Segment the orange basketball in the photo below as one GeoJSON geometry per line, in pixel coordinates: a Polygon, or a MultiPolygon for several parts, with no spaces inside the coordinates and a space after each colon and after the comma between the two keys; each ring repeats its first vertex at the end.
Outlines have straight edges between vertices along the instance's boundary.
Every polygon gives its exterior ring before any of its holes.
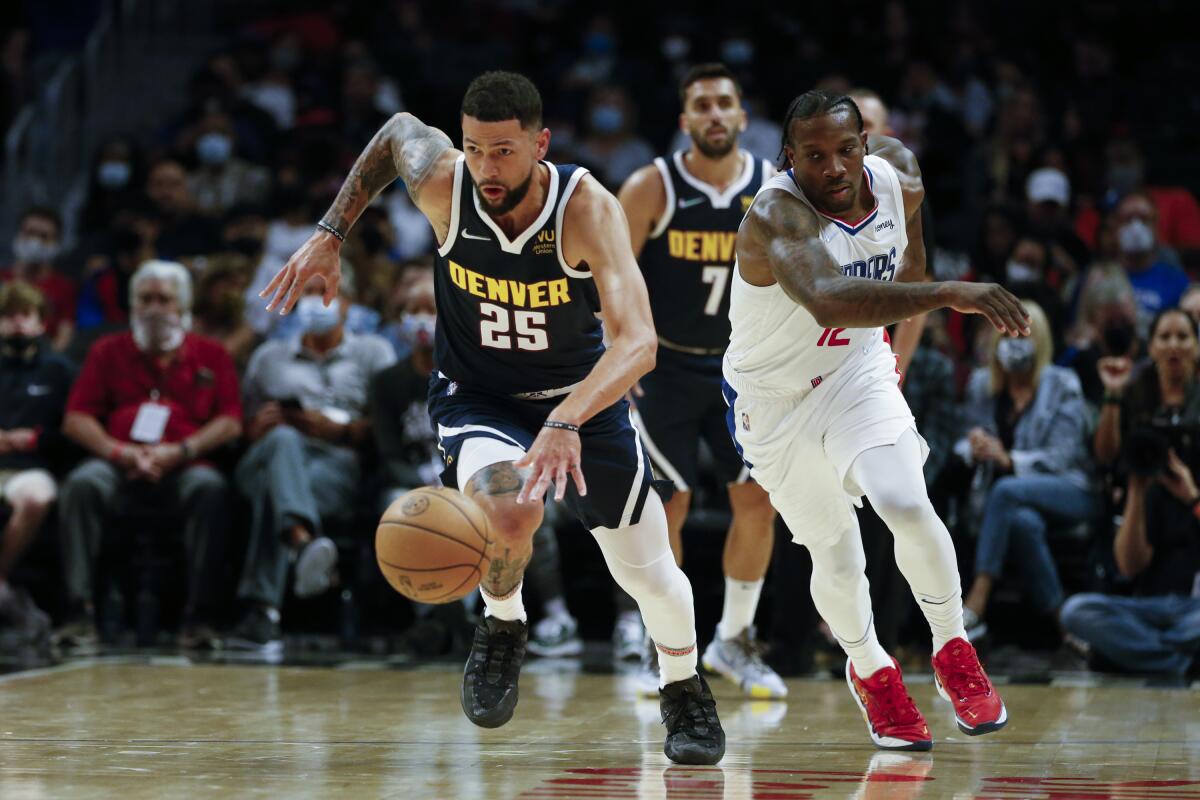
{"type": "Polygon", "coordinates": [[[375,548],[380,569],[393,588],[413,600],[425,603],[447,603],[464,597],[478,586],[489,565],[489,529],[486,515],[472,500],[460,492],[446,488],[424,487],[412,490],[393,502],[385,512],[377,529],[375,548]]]}

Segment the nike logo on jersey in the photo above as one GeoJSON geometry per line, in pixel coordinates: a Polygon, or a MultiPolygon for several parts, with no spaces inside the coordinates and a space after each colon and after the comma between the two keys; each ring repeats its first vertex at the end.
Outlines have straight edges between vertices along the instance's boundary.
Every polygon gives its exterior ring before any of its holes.
{"type": "Polygon", "coordinates": [[[462,232],[462,236],[467,239],[477,240],[484,241],[491,241],[490,237],[473,235],[464,229],[462,232]]]}
{"type": "Polygon", "coordinates": [[[679,209],[686,209],[695,206],[704,202],[706,198],[702,197],[697,197],[687,200],[679,200],[677,205],[679,209]]]}

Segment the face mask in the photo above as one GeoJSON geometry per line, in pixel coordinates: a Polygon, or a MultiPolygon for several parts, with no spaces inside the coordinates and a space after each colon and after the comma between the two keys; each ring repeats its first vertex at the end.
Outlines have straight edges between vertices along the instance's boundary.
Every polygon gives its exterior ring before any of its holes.
{"type": "Polygon", "coordinates": [[[60,246],[55,243],[48,243],[38,238],[19,236],[13,240],[12,249],[14,257],[18,261],[31,264],[40,264],[52,262],[60,253],[60,246]]]}
{"type": "Polygon", "coordinates": [[[219,165],[228,160],[232,153],[233,145],[231,137],[219,132],[210,132],[199,137],[196,143],[196,153],[199,160],[203,163],[209,165],[219,165]]]}
{"type": "Polygon", "coordinates": [[[624,112],[619,108],[612,105],[601,105],[593,108],[590,119],[592,129],[601,134],[610,134],[618,131],[624,126],[624,112]]]}
{"type": "Polygon", "coordinates": [[[432,345],[436,322],[436,315],[426,313],[408,314],[401,323],[401,336],[415,348],[429,349],[432,345]]]}
{"type": "Polygon", "coordinates": [[[1134,343],[1136,336],[1135,324],[1122,318],[1108,322],[1102,329],[1102,337],[1105,351],[1110,356],[1123,356],[1129,353],[1134,343]]]}
{"type": "Polygon", "coordinates": [[[13,333],[0,338],[0,355],[7,359],[13,359],[24,362],[36,352],[37,336],[32,336],[22,333],[13,333]]]}
{"type": "Polygon", "coordinates": [[[1036,351],[1036,344],[1029,338],[1005,338],[1000,341],[997,348],[997,359],[1004,370],[1009,373],[1022,374],[1029,372],[1034,367],[1036,351]]]}
{"type": "Polygon", "coordinates": [[[340,306],[335,302],[326,307],[322,297],[318,295],[308,295],[301,298],[295,308],[302,329],[307,333],[320,334],[326,333],[336,327],[340,322],[340,306]]]}
{"type": "Polygon", "coordinates": [[[1039,281],[1041,277],[1041,271],[1025,263],[1013,260],[1009,260],[1006,266],[1006,280],[1010,285],[1021,284],[1035,283],[1039,281]]]}
{"type": "Polygon", "coordinates": [[[1155,238],[1154,233],[1148,225],[1138,218],[1127,223],[1118,229],[1118,245],[1122,253],[1133,254],[1140,254],[1148,252],[1154,247],[1155,238]]]}
{"type": "Polygon", "coordinates": [[[728,40],[721,45],[722,60],[729,64],[737,65],[748,64],[753,60],[755,52],[753,43],[745,39],[740,38],[728,40]]]}
{"type": "Polygon", "coordinates": [[[131,175],[131,167],[128,162],[118,161],[105,161],[100,164],[97,171],[97,180],[100,186],[109,190],[124,188],[129,182],[131,175]]]}
{"type": "Polygon", "coordinates": [[[135,342],[141,351],[151,354],[160,354],[172,352],[181,345],[184,337],[184,322],[178,314],[158,312],[142,312],[134,315],[131,320],[131,329],[135,342]]]}

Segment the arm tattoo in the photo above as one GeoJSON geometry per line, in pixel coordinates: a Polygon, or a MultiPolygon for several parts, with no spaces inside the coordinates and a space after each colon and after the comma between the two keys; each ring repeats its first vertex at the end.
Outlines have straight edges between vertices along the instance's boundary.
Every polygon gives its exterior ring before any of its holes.
{"type": "Polygon", "coordinates": [[[452,144],[448,137],[438,129],[426,125],[410,114],[400,113],[392,117],[376,134],[356,161],[333,203],[321,220],[346,234],[373,198],[399,176],[404,180],[408,191],[415,201],[421,184],[428,175],[439,158],[452,144]]]}
{"type": "Polygon", "coordinates": [[[471,481],[471,495],[482,494],[493,496],[515,495],[519,493],[524,483],[524,478],[519,470],[509,462],[502,462],[485,467],[473,475],[471,481]]]}

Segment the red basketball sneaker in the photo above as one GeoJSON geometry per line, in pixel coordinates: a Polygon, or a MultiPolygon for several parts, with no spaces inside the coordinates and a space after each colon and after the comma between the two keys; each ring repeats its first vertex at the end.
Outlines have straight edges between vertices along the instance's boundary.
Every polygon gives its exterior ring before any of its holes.
{"type": "Polygon", "coordinates": [[[935,676],[935,684],[940,694],[953,705],[957,724],[960,730],[967,735],[981,735],[1001,729],[1007,722],[1006,708],[983,669],[975,649],[968,641],[962,638],[956,638],[947,643],[932,659],[935,676]]]}
{"type": "Polygon", "coordinates": [[[867,723],[870,736],[878,747],[890,750],[914,750],[923,751],[932,749],[932,740],[926,723],[904,686],[898,662],[893,658],[893,666],[879,670],[865,679],[860,679],[855,673],[851,661],[847,659],[846,672],[847,684],[867,723]]]}

